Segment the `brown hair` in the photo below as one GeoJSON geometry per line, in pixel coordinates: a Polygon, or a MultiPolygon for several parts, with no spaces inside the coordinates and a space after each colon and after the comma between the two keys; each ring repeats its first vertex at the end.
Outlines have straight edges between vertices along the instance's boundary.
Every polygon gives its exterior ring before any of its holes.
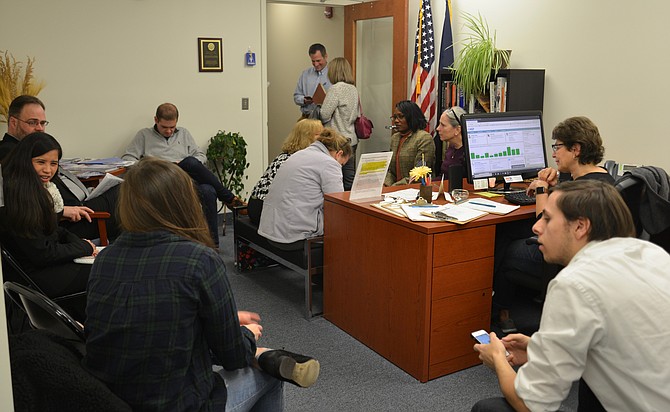
{"type": "Polygon", "coordinates": [[[153,157],[144,157],[133,166],[129,170],[124,176],[124,182],[121,186],[119,198],[118,212],[121,226],[124,230],[131,232],[146,232],[158,230],[166,230],[182,237],[213,247],[213,243],[200,205],[200,201],[193,184],[193,180],[180,168],[176,164],[153,157]]]}
{"type": "Polygon", "coordinates": [[[555,202],[567,221],[574,221],[580,218],[584,218],[590,221],[591,228],[587,240],[605,240],[615,237],[635,237],[635,229],[631,213],[618,191],[611,184],[596,180],[583,180],[564,182],[552,189],[551,193],[557,192],[561,194],[555,202]]]}
{"type": "Polygon", "coordinates": [[[349,139],[343,136],[332,128],[324,128],[320,135],[318,136],[316,140],[322,143],[326,147],[328,151],[335,152],[342,151],[344,156],[350,157],[353,152],[350,143],[349,139]]]}
{"type": "Polygon", "coordinates": [[[157,119],[168,120],[178,120],[179,115],[177,107],[173,104],[169,103],[164,103],[159,105],[156,111],[155,115],[157,119]]]}
{"type": "Polygon", "coordinates": [[[292,154],[309,146],[315,141],[315,134],[323,130],[323,126],[320,120],[314,119],[302,119],[296,123],[291,131],[282,144],[281,151],[284,153],[292,154]]]}
{"type": "Polygon", "coordinates": [[[598,128],[588,117],[578,116],[569,118],[561,122],[553,129],[552,136],[552,140],[559,140],[564,144],[567,149],[571,148],[576,144],[580,144],[580,154],[578,159],[580,164],[592,164],[596,165],[602,161],[604,154],[604,149],[602,140],[598,128]]]}

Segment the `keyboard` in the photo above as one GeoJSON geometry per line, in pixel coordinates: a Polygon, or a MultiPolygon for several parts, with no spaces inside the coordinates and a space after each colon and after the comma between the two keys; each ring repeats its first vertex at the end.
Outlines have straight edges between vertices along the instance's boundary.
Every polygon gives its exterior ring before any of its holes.
{"type": "Polygon", "coordinates": [[[536,203],[535,196],[530,196],[525,193],[527,192],[517,192],[513,193],[509,193],[504,196],[507,201],[513,204],[520,205],[531,205],[536,203]]]}

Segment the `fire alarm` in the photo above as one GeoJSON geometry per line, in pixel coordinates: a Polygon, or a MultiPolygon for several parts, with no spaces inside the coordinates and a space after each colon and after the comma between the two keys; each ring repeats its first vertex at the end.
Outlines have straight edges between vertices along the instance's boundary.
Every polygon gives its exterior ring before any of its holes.
{"type": "Polygon", "coordinates": [[[333,7],[325,7],[324,13],[325,17],[329,19],[333,17],[333,7]]]}

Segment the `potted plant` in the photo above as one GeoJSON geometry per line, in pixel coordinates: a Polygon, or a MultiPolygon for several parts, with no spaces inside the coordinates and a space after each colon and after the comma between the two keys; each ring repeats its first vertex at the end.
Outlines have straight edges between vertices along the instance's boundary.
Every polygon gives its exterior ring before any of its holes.
{"type": "Polygon", "coordinates": [[[16,60],[12,54],[8,51],[0,52],[0,122],[8,122],[8,110],[11,102],[20,95],[26,95],[37,96],[44,86],[44,82],[37,80],[34,76],[34,70],[33,65],[36,59],[28,57],[24,67],[24,62],[16,60]]]}
{"type": "Polygon", "coordinates": [[[478,12],[477,16],[463,12],[462,16],[465,22],[463,26],[469,31],[469,36],[461,42],[462,46],[452,69],[454,82],[462,89],[465,96],[471,99],[486,91],[493,71],[494,78],[500,68],[507,67],[509,63],[510,51],[496,48],[496,33],[491,34],[487,21],[478,12]]]}
{"type": "Polygon", "coordinates": [[[243,137],[238,133],[227,132],[219,130],[217,134],[210,139],[206,154],[210,168],[227,188],[237,196],[242,199],[245,197],[241,195],[244,189],[244,182],[248,177],[245,173],[249,163],[246,161],[247,145],[243,137]]]}

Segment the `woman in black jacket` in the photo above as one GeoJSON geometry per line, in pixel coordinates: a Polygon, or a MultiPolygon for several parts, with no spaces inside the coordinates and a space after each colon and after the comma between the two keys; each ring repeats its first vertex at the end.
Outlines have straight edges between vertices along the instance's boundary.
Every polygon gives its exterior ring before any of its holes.
{"type": "MultiPolygon", "coordinates": [[[[58,225],[59,215],[63,209],[63,200],[51,180],[57,171],[62,152],[60,145],[52,136],[42,132],[36,132],[25,137],[2,162],[2,173],[4,181],[4,207],[0,209],[0,230],[2,243],[18,261],[22,267],[47,296],[53,298],[85,291],[91,265],[77,264],[72,261],[76,258],[96,254],[96,247],[91,241],[80,238],[58,225]]],[[[83,318],[84,299],[75,306],[67,308],[75,318],[83,318]]]]}

